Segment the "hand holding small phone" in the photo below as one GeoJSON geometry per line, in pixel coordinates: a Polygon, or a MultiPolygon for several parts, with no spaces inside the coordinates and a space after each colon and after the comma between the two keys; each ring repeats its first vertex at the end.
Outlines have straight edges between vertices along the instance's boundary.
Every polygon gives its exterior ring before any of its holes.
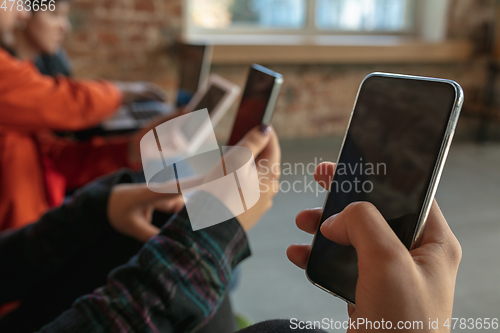
{"type": "MultiPolygon", "coordinates": [[[[340,213],[324,221],[320,229],[324,237],[341,245],[352,245],[357,251],[359,273],[356,289],[356,308],[350,305],[348,309],[351,320],[385,321],[387,325],[396,325],[399,321],[422,322],[424,326],[410,331],[418,332],[424,329],[428,329],[429,321],[433,322],[439,318],[440,328],[439,332],[448,330],[442,324],[452,316],[452,312],[455,284],[458,268],[461,258],[461,246],[453,234],[435,201],[434,200],[422,237],[420,245],[409,252],[376,208],[371,203],[361,202],[350,204],[340,213]]],[[[296,222],[299,229],[311,234],[315,234],[323,211],[318,208],[302,211],[297,215],[296,222]]],[[[311,250],[311,245],[291,245],[287,251],[288,259],[304,270],[311,250]]],[[[335,168],[333,163],[323,163],[316,168],[315,179],[321,185],[330,184],[335,168]]],[[[364,331],[361,326],[357,332],[364,331]]]]}
{"type": "Polygon", "coordinates": [[[238,145],[247,147],[252,151],[259,176],[260,197],[259,202],[237,218],[245,230],[249,230],[264,214],[272,205],[272,200],[279,190],[279,185],[281,152],[277,135],[269,124],[270,124],[283,81],[282,75],[259,65],[253,64],[250,69],[245,88],[227,146],[233,146],[238,145]]]}

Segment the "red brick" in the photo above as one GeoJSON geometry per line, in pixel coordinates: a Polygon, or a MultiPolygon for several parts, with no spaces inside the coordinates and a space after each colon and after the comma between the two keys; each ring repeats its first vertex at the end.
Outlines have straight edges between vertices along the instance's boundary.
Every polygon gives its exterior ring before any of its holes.
{"type": "Polygon", "coordinates": [[[104,32],[100,32],[99,35],[99,41],[106,45],[117,45],[120,41],[119,37],[116,34],[112,33],[104,32]]]}
{"type": "Polygon", "coordinates": [[[134,9],[137,11],[141,11],[154,12],[155,10],[155,4],[153,0],[136,0],[134,4],[134,9]]]}

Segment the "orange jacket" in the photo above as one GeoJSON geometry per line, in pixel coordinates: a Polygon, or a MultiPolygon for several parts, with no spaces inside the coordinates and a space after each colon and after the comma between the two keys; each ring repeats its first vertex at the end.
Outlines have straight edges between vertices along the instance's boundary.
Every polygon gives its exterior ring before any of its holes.
{"type": "Polygon", "coordinates": [[[51,202],[49,192],[60,191],[58,197],[62,198],[65,186],[77,187],[99,176],[127,165],[127,140],[119,139],[110,142],[99,138],[83,143],[77,143],[55,138],[46,132],[53,130],[77,130],[93,126],[113,113],[118,107],[122,99],[121,93],[109,82],[77,81],[62,77],[55,79],[41,75],[31,63],[18,61],[0,49],[0,231],[8,228],[19,227],[35,221],[56,202],[51,202]],[[55,170],[47,170],[47,165],[52,165],[55,170]],[[57,179],[52,185],[49,179],[57,179]],[[46,177],[51,173],[57,177],[46,177]]]}

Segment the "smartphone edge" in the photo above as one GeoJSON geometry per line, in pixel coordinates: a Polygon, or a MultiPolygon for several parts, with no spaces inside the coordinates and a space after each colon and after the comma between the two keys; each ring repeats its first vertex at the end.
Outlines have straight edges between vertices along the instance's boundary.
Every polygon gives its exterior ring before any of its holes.
{"type": "Polygon", "coordinates": [[[412,240],[412,243],[409,250],[411,250],[418,247],[426,221],[428,216],[443,172],[459,118],[464,100],[464,93],[462,87],[457,82],[450,80],[437,79],[437,81],[449,84],[455,89],[456,95],[452,112],[449,119],[436,164],[434,168],[431,180],[432,186],[429,186],[426,196],[424,200],[423,208],[418,219],[412,240]]]}
{"type": "Polygon", "coordinates": [[[269,125],[271,122],[277,103],[281,90],[284,81],[282,75],[278,73],[275,73],[279,75],[274,75],[275,79],[275,81],[269,98],[268,103],[264,112],[264,115],[262,119],[262,124],[269,125]]]}

